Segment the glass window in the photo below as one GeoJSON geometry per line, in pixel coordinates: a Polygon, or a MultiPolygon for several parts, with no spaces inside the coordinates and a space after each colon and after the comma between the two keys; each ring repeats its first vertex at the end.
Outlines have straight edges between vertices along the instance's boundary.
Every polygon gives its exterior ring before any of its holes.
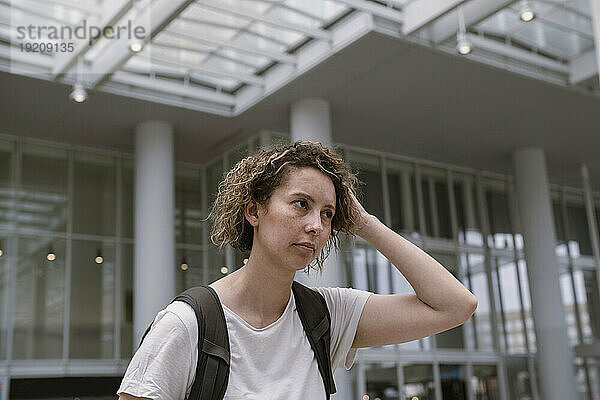
{"type": "Polygon", "coordinates": [[[507,376],[505,381],[509,383],[507,386],[509,396],[509,399],[520,400],[529,400],[533,398],[531,393],[530,374],[527,365],[527,358],[518,356],[509,356],[505,358],[505,365],[507,376]]]}
{"type": "Polygon", "coordinates": [[[400,400],[397,375],[397,368],[395,364],[390,362],[385,363],[368,364],[365,371],[366,377],[366,383],[367,395],[372,399],[378,398],[383,399],[389,399],[400,400]]]}
{"type": "Polygon", "coordinates": [[[133,250],[133,245],[129,244],[121,244],[121,290],[120,297],[121,319],[121,340],[120,355],[122,359],[128,359],[132,357],[134,348],[133,337],[133,265],[134,261],[133,250]]]}
{"type": "Polygon", "coordinates": [[[62,350],[64,309],[66,245],[65,240],[46,237],[19,237],[19,247],[18,262],[16,266],[16,275],[15,290],[18,295],[18,301],[14,301],[14,320],[13,359],[62,359],[62,350]]]}
{"type": "Polygon", "coordinates": [[[519,290],[516,265],[512,259],[501,257],[496,257],[496,267],[498,270],[502,309],[503,314],[505,341],[508,352],[515,353],[526,353],[524,329],[521,316],[521,307],[519,295],[519,290]]]}
{"type": "Polygon", "coordinates": [[[458,243],[476,246],[483,246],[483,237],[482,237],[477,204],[475,193],[475,181],[473,177],[469,175],[458,174],[454,174],[454,188],[455,202],[457,211],[458,243]]]}
{"type": "Polygon", "coordinates": [[[367,253],[366,248],[357,246],[355,246],[352,251],[352,288],[368,291],[370,290],[369,279],[367,273],[367,253]]]}
{"type": "Polygon", "coordinates": [[[569,341],[572,346],[578,344],[579,340],[578,337],[576,315],[575,295],[573,292],[573,287],[571,279],[571,275],[565,265],[561,265],[560,284],[562,301],[563,303],[567,325],[569,341]]]}
{"type": "Polygon", "coordinates": [[[491,323],[491,312],[489,296],[488,284],[485,266],[485,256],[482,254],[466,254],[461,257],[462,262],[467,264],[470,285],[469,289],[475,295],[478,300],[478,306],[472,318],[475,329],[473,333],[475,348],[479,350],[494,350],[494,345],[492,340],[491,323]]]}
{"type": "Polygon", "coordinates": [[[533,316],[531,306],[531,300],[529,288],[529,282],[526,263],[524,259],[518,259],[518,270],[523,298],[523,304],[525,316],[525,322],[527,331],[527,335],[530,347],[530,352],[535,352],[537,348],[536,343],[536,337],[533,316]]]}
{"type": "Polygon", "coordinates": [[[403,399],[412,399],[416,397],[420,400],[435,400],[435,385],[433,377],[433,370],[432,365],[422,364],[409,364],[403,366],[404,385],[403,390],[403,399]]]}
{"type": "Polygon", "coordinates": [[[486,201],[490,230],[490,237],[488,237],[488,245],[493,248],[503,249],[513,247],[513,240],[510,222],[510,217],[508,207],[508,200],[504,188],[503,182],[494,182],[493,187],[490,182],[486,188],[486,201]]]}
{"type": "Polygon", "coordinates": [[[476,364],[472,366],[471,389],[472,390],[474,399],[481,400],[500,400],[497,372],[497,369],[495,365],[478,365],[476,364]]]}
{"type": "Polygon", "coordinates": [[[207,193],[207,198],[209,206],[209,210],[211,209],[218,192],[218,187],[219,183],[223,180],[223,160],[219,159],[208,166],[207,171],[207,183],[206,187],[207,193]]]}
{"type": "Polygon", "coordinates": [[[9,270],[8,255],[9,237],[6,235],[0,235],[0,314],[0,360],[6,359],[6,355],[8,318],[8,292],[9,288],[8,286],[9,270]]]}
{"type": "Polygon", "coordinates": [[[78,240],[72,240],[72,247],[71,288],[70,311],[70,331],[69,358],[81,359],[114,358],[114,337],[115,261],[115,248],[113,244],[78,240]]]}
{"type": "Polygon", "coordinates": [[[413,199],[413,195],[414,189],[411,190],[411,182],[412,166],[406,163],[394,160],[386,160],[387,178],[388,188],[390,200],[391,222],[391,229],[397,232],[403,232],[416,233],[418,224],[418,211],[414,208],[413,199]]]}
{"type": "Polygon", "coordinates": [[[99,155],[79,153],[75,155],[73,177],[74,184],[73,191],[73,232],[78,233],[114,236],[115,232],[116,208],[116,195],[115,162],[113,158],[99,155]]]}
{"type": "Polygon", "coordinates": [[[379,158],[376,156],[349,151],[349,159],[353,168],[358,172],[358,177],[364,184],[359,187],[360,199],[363,205],[368,212],[377,216],[381,221],[385,221],[383,201],[383,193],[381,172],[379,162],[379,158]]]}
{"type": "Polygon", "coordinates": [[[12,175],[12,159],[14,152],[12,143],[7,141],[0,140],[0,229],[9,229],[14,218],[12,209],[13,205],[13,193],[11,185],[12,175]]]}
{"type": "MultiPolygon", "coordinates": [[[[463,336],[465,327],[464,325],[460,325],[449,330],[439,333],[435,335],[436,344],[438,348],[445,348],[464,349],[464,345],[463,336]]],[[[456,255],[450,254],[427,252],[433,257],[450,272],[456,278],[460,281],[462,279],[457,261],[456,255]]]]}
{"type": "Polygon", "coordinates": [[[581,196],[577,196],[577,200],[570,195],[567,199],[566,209],[567,217],[568,231],[567,236],[569,249],[571,257],[575,258],[581,255],[592,256],[592,250],[589,229],[585,208],[581,196]]]}
{"type": "Polygon", "coordinates": [[[225,252],[225,248],[219,251],[218,247],[212,244],[208,244],[208,265],[204,267],[208,269],[208,284],[209,284],[221,278],[225,275],[222,271],[222,267],[227,267],[227,271],[233,267],[226,264],[225,252]]]}
{"type": "Polygon", "coordinates": [[[175,239],[177,243],[202,244],[202,212],[201,207],[202,189],[199,169],[188,169],[178,168],[176,177],[175,190],[175,239]]]}
{"type": "Polygon", "coordinates": [[[576,269],[573,273],[577,298],[582,323],[583,339],[583,343],[593,343],[598,341],[600,337],[600,296],[598,288],[598,283],[595,271],[591,270],[584,270],[576,269]]]}
{"type": "Polygon", "coordinates": [[[17,219],[20,227],[32,229],[54,231],[66,231],[68,197],[67,192],[67,151],[48,147],[29,145],[23,145],[21,187],[17,209],[17,219]]]}
{"type": "Polygon", "coordinates": [[[134,172],[132,160],[124,159],[122,163],[121,176],[121,222],[122,220],[121,229],[121,236],[127,238],[133,238],[134,228],[134,172]]]}
{"type": "Polygon", "coordinates": [[[440,373],[442,392],[442,398],[445,400],[467,400],[467,394],[466,383],[467,385],[466,367],[462,365],[448,365],[440,364],[440,373]]]}
{"type": "Polygon", "coordinates": [[[560,194],[556,192],[552,192],[552,210],[555,229],[556,234],[556,238],[555,255],[560,256],[567,257],[566,241],[565,230],[563,222],[563,216],[561,210],[560,198],[560,194]]]}
{"type": "Polygon", "coordinates": [[[448,192],[446,175],[446,171],[437,168],[427,167],[421,167],[421,187],[423,194],[423,204],[426,222],[427,234],[435,237],[452,238],[452,231],[450,219],[450,214],[448,192]]]}
{"type": "Polygon", "coordinates": [[[201,251],[178,248],[176,251],[176,292],[180,293],[189,288],[202,285],[204,284],[203,273],[203,252],[201,251]]]}

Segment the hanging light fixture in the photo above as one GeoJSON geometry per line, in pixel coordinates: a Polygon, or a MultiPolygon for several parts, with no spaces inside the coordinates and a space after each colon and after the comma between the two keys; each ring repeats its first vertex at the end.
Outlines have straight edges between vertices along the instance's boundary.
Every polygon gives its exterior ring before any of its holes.
{"type": "Polygon", "coordinates": [[[462,5],[457,10],[459,29],[457,33],[457,43],[456,48],[457,52],[461,55],[466,55],[472,52],[472,44],[468,39],[466,33],[466,28],[464,20],[464,16],[462,10],[462,5]]]}
{"type": "Polygon", "coordinates": [[[221,271],[221,273],[225,275],[226,273],[227,275],[228,269],[226,266],[223,266],[220,271],[221,271]]]}
{"type": "MultiPolygon", "coordinates": [[[[139,39],[135,36],[129,43],[129,47],[130,51],[134,53],[138,53],[143,50],[144,45],[143,41],[139,39]]],[[[141,12],[140,0],[135,1],[134,12],[134,16],[135,20],[139,21],[140,20],[141,12]]]]}
{"type": "Polygon", "coordinates": [[[70,99],[75,102],[78,103],[84,103],[87,99],[87,93],[84,88],[82,84],[83,83],[77,82],[73,87],[73,89],[70,95],[70,99]]]}
{"type": "Polygon", "coordinates": [[[73,89],[69,96],[72,101],[79,104],[83,103],[87,100],[88,96],[83,84],[82,75],[81,68],[82,70],[82,59],[79,57],[77,65],[76,77],[76,81],[73,87],[73,89]]]}
{"type": "Polygon", "coordinates": [[[185,255],[184,257],[183,255],[182,260],[180,266],[181,270],[185,271],[188,270],[189,266],[187,263],[185,255]]]}
{"type": "Polygon", "coordinates": [[[49,261],[55,261],[56,259],[56,254],[54,252],[52,247],[50,247],[47,254],[46,259],[49,261]]]}
{"type": "Polygon", "coordinates": [[[104,260],[101,251],[98,247],[95,259],[95,263],[98,264],[102,264],[104,260]]]}
{"type": "Polygon", "coordinates": [[[535,18],[535,14],[532,9],[528,0],[522,0],[519,4],[519,16],[521,20],[525,22],[529,22],[533,20],[535,18]]]}

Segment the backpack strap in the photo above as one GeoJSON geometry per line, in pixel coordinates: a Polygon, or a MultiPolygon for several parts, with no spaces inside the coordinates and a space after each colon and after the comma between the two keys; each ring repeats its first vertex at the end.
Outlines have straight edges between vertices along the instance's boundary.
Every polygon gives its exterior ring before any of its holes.
{"type": "Polygon", "coordinates": [[[321,294],[316,291],[305,286],[296,281],[293,281],[292,288],[299,316],[309,341],[317,359],[318,367],[324,383],[327,400],[330,400],[330,395],[336,393],[336,389],[332,373],[330,356],[331,324],[331,317],[325,300],[321,294]]]}
{"type": "Polygon", "coordinates": [[[198,323],[198,360],[195,377],[188,400],[221,400],[224,396],[228,384],[230,360],[230,350],[228,333],[224,313],[218,296],[214,290],[208,286],[199,286],[188,289],[176,297],[173,301],[184,301],[194,309],[198,323]]]}

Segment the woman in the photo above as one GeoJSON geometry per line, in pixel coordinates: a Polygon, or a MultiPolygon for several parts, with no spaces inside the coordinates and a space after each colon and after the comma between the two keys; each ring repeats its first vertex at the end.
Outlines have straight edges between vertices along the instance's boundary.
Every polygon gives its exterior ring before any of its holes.
{"type": "MultiPolygon", "coordinates": [[[[349,288],[313,288],[325,298],[331,317],[331,365],[333,370],[340,366],[351,368],[357,349],[405,342],[428,336],[457,326],[469,319],[477,306],[477,299],[439,263],[366,212],[354,195],[356,179],[349,165],[329,149],[317,143],[301,141],[289,146],[266,149],[239,162],[222,182],[212,211],[213,220],[212,241],[221,247],[228,244],[250,253],[247,264],[210,285],[218,295],[225,312],[231,347],[229,382],[224,399],[287,399],[324,398],[325,393],[314,356],[299,323],[291,288],[295,273],[306,268],[321,270],[330,248],[337,246],[338,232],[359,235],[390,260],[414,288],[415,294],[380,295],[349,288]]],[[[118,393],[122,399],[145,398],[185,399],[194,379],[197,356],[197,332],[195,316],[188,304],[176,301],[158,314],[147,338],[132,359],[118,393]]]]}

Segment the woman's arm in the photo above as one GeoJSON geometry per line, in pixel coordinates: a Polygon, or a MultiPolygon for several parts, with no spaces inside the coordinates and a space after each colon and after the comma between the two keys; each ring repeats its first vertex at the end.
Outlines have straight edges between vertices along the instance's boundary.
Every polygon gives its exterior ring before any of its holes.
{"type": "Polygon", "coordinates": [[[355,198],[355,205],[360,212],[359,221],[353,232],[363,238],[385,256],[404,276],[414,289],[415,294],[375,295],[370,296],[363,310],[354,342],[353,347],[369,347],[404,342],[424,337],[458,326],[470,318],[477,306],[477,299],[449,272],[433,258],[404,238],[390,229],[373,216],[367,213],[355,198]]]}

